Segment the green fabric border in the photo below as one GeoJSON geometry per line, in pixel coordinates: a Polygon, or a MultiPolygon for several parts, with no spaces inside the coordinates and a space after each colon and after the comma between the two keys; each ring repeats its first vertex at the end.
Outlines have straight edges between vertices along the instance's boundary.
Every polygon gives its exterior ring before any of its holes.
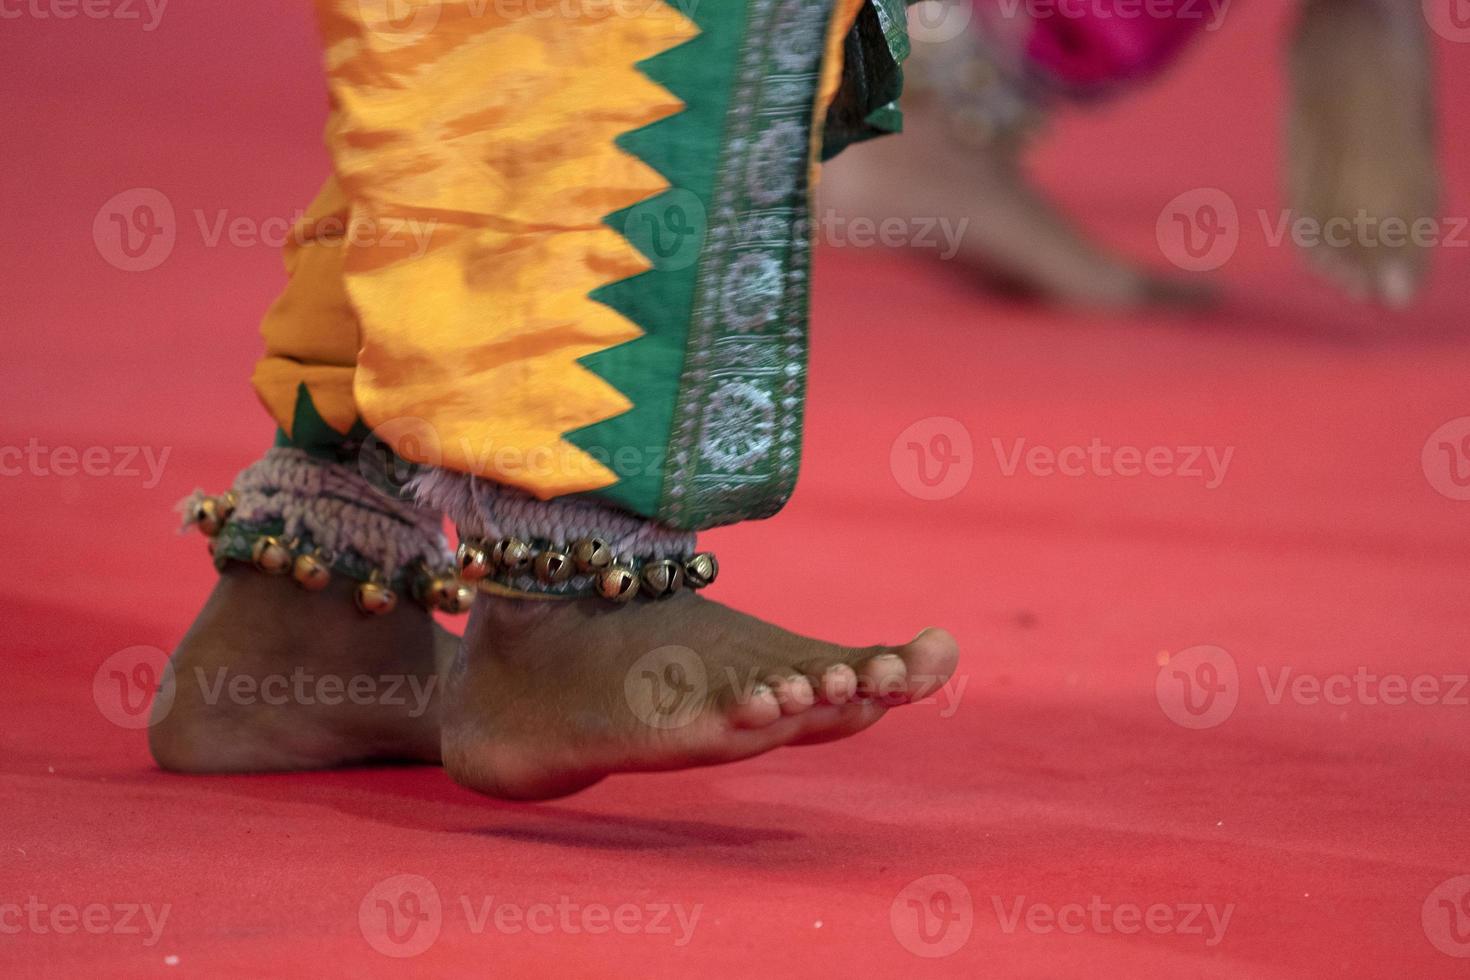
{"type": "Polygon", "coordinates": [[[630,398],[635,407],[621,415],[567,434],[566,439],[618,473],[619,483],[587,495],[646,516],[658,512],[665,470],[662,455],[668,443],[684,367],[699,263],[715,179],[723,153],[723,134],[731,87],[729,83],[747,29],[744,4],[724,1],[696,4],[689,13],[702,33],[683,44],[639,63],[636,68],[686,103],[683,111],[619,137],[617,145],[650,165],[670,182],[669,191],[606,217],[605,223],[633,243],[655,267],[648,272],[598,288],[590,295],[628,318],[645,332],[645,336],[584,358],[580,362],[630,398]]]}
{"type": "MultiPolygon", "coordinates": [[[[603,221],[640,250],[653,266],[649,272],[600,287],[589,294],[639,326],[645,336],[583,358],[580,363],[627,396],[634,406],[619,416],[565,434],[568,441],[607,466],[618,476],[615,484],[583,496],[651,517],[660,515],[668,493],[670,462],[667,458],[681,399],[706,235],[730,135],[726,131],[732,96],[751,28],[747,3],[698,3],[686,11],[701,33],[687,42],[637,64],[639,70],[679,98],[686,107],[674,115],[618,137],[617,145],[647,163],[670,182],[668,191],[607,216],[603,221]]],[[[897,102],[902,86],[901,64],[909,51],[904,0],[869,0],[848,37],[842,87],[826,121],[823,155],[829,157],[851,143],[902,128],[897,102]]]]}

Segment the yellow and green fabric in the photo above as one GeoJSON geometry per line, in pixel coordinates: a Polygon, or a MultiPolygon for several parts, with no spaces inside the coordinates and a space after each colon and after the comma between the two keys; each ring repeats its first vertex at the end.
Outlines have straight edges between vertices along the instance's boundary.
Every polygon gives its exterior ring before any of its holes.
{"type": "Polygon", "coordinates": [[[373,430],[406,459],[519,489],[540,499],[591,499],[674,528],[694,530],[775,513],[797,479],[805,382],[810,254],[809,195],[819,159],[898,125],[899,64],[907,48],[900,0],[531,0],[510,5],[471,0],[317,0],[333,108],[327,135],[335,172],[305,217],[286,259],[291,281],[262,326],[268,349],[253,378],[287,445],[325,454],[348,452],[373,430]]]}

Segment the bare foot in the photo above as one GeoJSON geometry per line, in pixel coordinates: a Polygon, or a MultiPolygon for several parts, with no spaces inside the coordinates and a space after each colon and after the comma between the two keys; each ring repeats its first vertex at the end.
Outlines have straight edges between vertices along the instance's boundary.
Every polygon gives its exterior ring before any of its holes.
{"type": "Polygon", "coordinates": [[[438,627],[424,609],[406,601],[391,614],[370,618],[356,611],[352,597],[355,584],[339,577],[320,593],[305,592],[288,579],[268,576],[239,564],[228,567],[172,658],[174,698],[157,700],[149,735],[153,757],[164,769],[196,773],[306,770],[373,761],[439,761],[440,674],[435,662],[448,663],[458,639],[438,627]]]}
{"type": "Polygon", "coordinates": [[[1289,193],[1294,210],[1323,230],[1326,240],[1310,247],[1308,254],[1320,271],[1354,296],[1396,307],[1408,305],[1419,291],[1427,268],[1428,246],[1411,234],[1414,224],[1436,216],[1439,178],[1435,153],[1432,88],[1426,26],[1418,4],[1384,0],[1306,0],[1291,51],[1292,100],[1289,127],[1290,160],[1289,193]]]}
{"type": "Polygon", "coordinates": [[[839,230],[852,230],[852,219],[861,218],[881,229],[883,220],[900,219],[917,240],[921,231],[937,226],[940,232],[914,242],[912,250],[964,265],[981,279],[1003,281],[1050,302],[1079,307],[1124,310],[1154,306],[1199,307],[1214,299],[1214,290],[1194,278],[1148,270],[1113,254],[1090,240],[1032,185],[1019,158],[1020,147],[1009,141],[978,145],[957,139],[935,94],[923,93],[904,102],[904,133],[850,148],[824,169],[820,191],[822,205],[835,209],[843,220],[824,214],[836,245],[839,230]]]}
{"type": "Polygon", "coordinates": [[[612,773],[667,770],[732,762],[788,745],[813,743],[851,735],[878,721],[888,708],[918,700],[938,689],[955,670],[959,652],[946,632],[930,629],[905,647],[849,649],[799,637],[689,592],[667,600],[614,609],[601,600],[543,601],[479,596],[472,612],[462,651],[447,673],[442,744],[445,768],[457,782],[492,796],[524,801],[573,794],[612,773]]]}

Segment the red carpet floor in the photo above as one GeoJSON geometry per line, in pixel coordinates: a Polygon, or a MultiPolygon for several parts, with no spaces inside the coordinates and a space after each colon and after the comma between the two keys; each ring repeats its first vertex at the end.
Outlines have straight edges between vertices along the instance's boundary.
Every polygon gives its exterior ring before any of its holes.
{"type": "MultiPolygon", "coordinates": [[[[1470,501],[1461,500],[1438,427],[1470,415],[1470,251],[1441,248],[1426,302],[1401,316],[1352,308],[1309,279],[1295,255],[1264,240],[1256,209],[1277,210],[1280,11],[1243,4],[1170,81],[1121,106],[1064,123],[1042,152],[1042,177],[1101,234],[1155,263],[1154,222],[1165,202],[1194,187],[1221,187],[1241,206],[1241,246],[1220,272],[1232,300],[1208,319],[1070,317],[986,297],[943,268],[869,251],[827,249],[818,273],[808,466],[797,497],[781,519],[712,535],[728,566],[718,597],[793,628],[845,641],[902,640],[927,623],[951,627],[965,648],[959,687],[845,744],[788,751],[722,769],[615,780],[551,806],[496,804],[459,789],[433,767],[239,778],[180,778],[153,769],[142,733],[110,722],[107,659],[134,646],[171,647],[213,580],[199,540],[172,538],[172,503],[196,486],[221,487],[271,435],[244,381],[258,346],[253,326],[281,279],[271,247],[208,242],[216,219],[289,217],[322,176],[320,76],[303,4],[170,6],[155,30],[121,18],[7,21],[0,48],[26,93],[9,99],[3,254],[0,445],[49,451],[0,480],[5,679],[0,695],[0,973],[9,976],[1236,976],[1465,976],[1470,964],[1470,691],[1460,685],[1470,666],[1470,501]],[[103,260],[91,237],[94,217],[112,196],[139,186],[164,192],[178,213],[178,244],[157,270],[126,274],[103,260]],[[1008,461],[1024,447],[1212,447],[1225,472],[1193,477],[1184,454],[1154,456],[1157,476],[1067,475],[1008,461]],[[965,434],[944,500],[919,499],[905,429],[929,446],[948,418],[965,434]],[[69,474],[64,447],[93,452],[93,476],[69,474]]],[[[1470,210],[1470,117],[1458,101],[1444,110],[1449,215],[1470,210]]],[[[1462,45],[1440,42],[1445,93],[1470,86],[1462,45]]]]}

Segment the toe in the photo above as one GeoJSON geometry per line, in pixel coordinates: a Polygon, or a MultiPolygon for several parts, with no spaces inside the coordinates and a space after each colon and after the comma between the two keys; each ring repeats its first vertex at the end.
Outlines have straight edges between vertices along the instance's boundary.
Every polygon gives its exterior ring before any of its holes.
{"type": "Polygon", "coordinates": [[[861,663],[857,668],[858,682],[858,696],[861,701],[872,701],[886,705],[902,704],[908,700],[907,667],[902,657],[895,653],[884,653],[861,663]]]}
{"type": "Polygon", "coordinates": [[[729,719],[735,727],[749,729],[762,728],[771,724],[782,717],[783,710],[773,689],[768,684],[758,684],[748,692],[743,692],[734,698],[728,712],[729,719]]]}
{"type": "Polygon", "coordinates": [[[815,693],[820,700],[830,705],[844,705],[857,694],[857,675],[852,667],[840,663],[827,666],[815,680],[815,693]]]}
{"type": "Polygon", "coordinates": [[[924,631],[898,653],[906,665],[908,699],[912,701],[921,700],[939,690],[952,676],[958,664],[959,652],[958,645],[953,636],[944,630],[931,628],[924,631]]]}
{"type": "Polygon", "coordinates": [[[1411,304],[1418,290],[1417,278],[1411,264],[1405,259],[1391,259],[1378,271],[1377,292],[1381,302],[1392,309],[1403,309],[1411,304]]]}
{"type": "Polygon", "coordinates": [[[815,703],[816,697],[811,683],[805,676],[799,675],[773,676],[767,682],[774,692],[783,714],[788,716],[803,713],[815,703]]]}

